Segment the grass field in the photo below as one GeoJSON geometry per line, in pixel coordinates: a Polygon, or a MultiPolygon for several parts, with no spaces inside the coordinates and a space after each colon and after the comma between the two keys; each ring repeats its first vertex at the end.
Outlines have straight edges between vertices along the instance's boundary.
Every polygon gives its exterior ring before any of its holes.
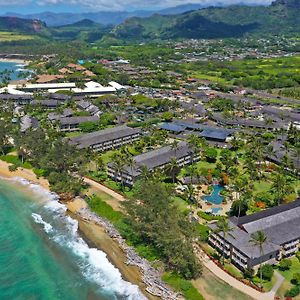
{"type": "Polygon", "coordinates": [[[33,36],[21,34],[16,33],[12,32],[0,32],[0,42],[9,42],[14,41],[31,40],[36,38],[33,36]]]}

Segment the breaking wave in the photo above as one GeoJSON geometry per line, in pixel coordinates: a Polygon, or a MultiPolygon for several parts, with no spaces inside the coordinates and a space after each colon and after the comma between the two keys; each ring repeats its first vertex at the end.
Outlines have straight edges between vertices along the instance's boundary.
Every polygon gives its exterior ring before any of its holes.
{"type": "Polygon", "coordinates": [[[94,248],[90,248],[86,242],[78,235],[78,222],[66,214],[66,206],[58,202],[59,198],[56,194],[48,191],[36,184],[33,184],[21,178],[14,178],[13,180],[34,191],[37,196],[42,197],[41,207],[37,208],[38,212],[32,213],[33,221],[37,224],[41,225],[42,230],[46,233],[49,238],[73,256],[76,263],[80,269],[82,274],[86,280],[98,286],[101,293],[105,293],[113,299],[118,299],[141,300],[146,299],[137,286],[124,280],[120,272],[115,266],[111,264],[104,252],[94,248]]]}

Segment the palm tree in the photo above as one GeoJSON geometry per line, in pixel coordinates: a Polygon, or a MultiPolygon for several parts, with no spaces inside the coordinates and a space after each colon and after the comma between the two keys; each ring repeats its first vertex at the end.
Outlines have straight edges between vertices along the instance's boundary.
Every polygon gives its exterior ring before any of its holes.
{"type": "Polygon", "coordinates": [[[122,172],[123,174],[125,164],[125,160],[122,154],[118,153],[116,153],[113,157],[113,166],[115,170],[115,175],[114,175],[116,180],[117,180],[119,175],[120,177],[121,187],[123,191],[124,188],[124,177],[122,176],[122,172]]]}
{"type": "Polygon", "coordinates": [[[133,174],[135,165],[135,161],[133,157],[130,155],[128,156],[127,156],[126,160],[126,164],[127,164],[131,171],[132,178],[133,180],[133,174]]]}
{"type": "Polygon", "coordinates": [[[218,233],[222,233],[222,237],[223,237],[224,244],[222,248],[222,263],[224,266],[225,256],[225,245],[226,239],[228,236],[233,238],[235,237],[231,234],[231,230],[232,232],[233,228],[231,228],[229,223],[227,219],[223,218],[219,220],[216,225],[217,226],[214,232],[218,233]]]}
{"type": "MultiPolygon", "coordinates": [[[[262,231],[261,230],[251,234],[251,237],[249,241],[253,246],[258,247],[259,247],[260,255],[261,259],[264,254],[264,246],[267,242],[267,238],[266,234],[262,231]]],[[[262,260],[261,260],[260,265],[260,284],[262,288],[262,260]]]]}
{"type": "Polygon", "coordinates": [[[139,171],[140,169],[141,174],[140,176],[143,181],[145,181],[149,180],[151,176],[150,171],[147,166],[143,165],[141,167],[140,165],[139,171]]]}
{"type": "Polygon", "coordinates": [[[272,188],[276,195],[277,201],[277,205],[279,205],[281,204],[281,200],[285,195],[287,191],[287,184],[286,177],[282,174],[280,173],[281,172],[277,173],[273,181],[273,183],[272,188]]]}
{"type": "Polygon", "coordinates": [[[170,161],[166,167],[166,171],[171,175],[173,184],[175,183],[176,177],[176,173],[178,172],[179,168],[176,157],[172,157],[170,160],[170,161]]]}
{"type": "Polygon", "coordinates": [[[238,204],[239,205],[238,214],[238,219],[239,219],[241,212],[241,207],[243,203],[241,200],[241,196],[248,190],[248,181],[246,177],[239,177],[235,180],[234,184],[234,188],[236,192],[238,204]]]}
{"type": "Polygon", "coordinates": [[[179,142],[176,140],[174,140],[171,145],[171,150],[174,150],[175,154],[175,158],[176,157],[176,153],[178,149],[179,142]]]}

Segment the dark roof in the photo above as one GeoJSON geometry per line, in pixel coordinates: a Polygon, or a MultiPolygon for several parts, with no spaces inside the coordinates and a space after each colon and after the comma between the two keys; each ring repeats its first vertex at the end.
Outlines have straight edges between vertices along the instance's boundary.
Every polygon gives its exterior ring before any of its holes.
{"type": "Polygon", "coordinates": [[[263,112],[266,114],[273,114],[277,116],[292,120],[293,121],[300,122],[300,113],[290,111],[274,107],[270,106],[266,106],[263,108],[263,112]]]}
{"type": "Polygon", "coordinates": [[[256,213],[254,214],[241,217],[239,219],[235,217],[231,218],[231,221],[235,224],[239,226],[252,222],[271,216],[273,216],[286,211],[293,209],[297,207],[300,207],[300,199],[297,199],[296,201],[267,209],[256,213]]]}
{"type": "Polygon", "coordinates": [[[198,133],[199,136],[202,137],[209,139],[217,140],[221,141],[225,141],[227,137],[231,135],[231,132],[225,129],[213,128],[212,126],[211,128],[207,128],[202,131],[203,132],[198,133]]]}
{"type": "Polygon", "coordinates": [[[56,100],[34,100],[29,104],[34,105],[39,105],[47,107],[56,107],[62,104],[60,101],[56,100]]]}
{"type": "Polygon", "coordinates": [[[185,129],[185,127],[171,123],[163,123],[163,124],[159,126],[159,128],[165,130],[175,132],[183,132],[185,129]]]}
{"type": "MultiPolygon", "coordinates": [[[[189,146],[186,142],[180,142],[176,149],[172,149],[172,146],[170,145],[154,150],[150,151],[134,157],[135,165],[133,168],[129,167],[124,168],[126,172],[131,175],[136,176],[140,175],[142,166],[147,167],[150,171],[158,167],[163,166],[170,162],[171,158],[175,157],[175,158],[179,159],[186,156],[192,152],[189,146]]],[[[109,166],[113,167],[113,163],[110,163],[109,166]]]]}
{"type": "Polygon", "coordinates": [[[117,126],[112,128],[108,128],[103,130],[87,134],[78,137],[72,138],[70,139],[70,143],[78,146],[78,148],[86,148],[91,147],[95,145],[109,141],[120,138],[124,138],[124,137],[136,134],[140,134],[142,130],[135,128],[131,128],[125,125],[121,126],[117,126]]]}
{"type": "Polygon", "coordinates": [[[87,122],[95,122],[99,121],[99,117],[97,116],[82,116],[80,117],[62,117],[58,119],[61,125],[72,125],[79,124],[87,122]]]}

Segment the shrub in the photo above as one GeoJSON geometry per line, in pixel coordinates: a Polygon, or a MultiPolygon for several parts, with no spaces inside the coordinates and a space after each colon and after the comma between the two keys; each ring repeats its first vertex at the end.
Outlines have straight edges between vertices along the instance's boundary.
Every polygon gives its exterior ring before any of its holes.
{"type": "Polygon", "coordinates": [[[296,253],[296,256],[300,263],[300,251],[296,253]]]}
{"type": "Polygon", "coordinates": [[[298,272],[299,273],[295,273],[294,272],[293,277],[291,281],[292,283],[296,285],[300,285],[300,273],[298,272]]]}
{"type": "Polygon", "coordinates": [[[252,268],[248,269],[249,268],[245,269],[243,274],[244,276],[244,278],[248,279],[252,279],[254,275],[254,270],[252,268]]]}
{"type": "MultiPolygon", "coordinates": [[[[265,280],[270,281],[273,275],[274,271],[273,267],[271,265],[267,264],[266,264],[261,267],[262,273],[262,278],[265,280]]],[[[259,269],[259,273],[260,275],[260,271],[259,269]]]]}
{"type": "Polygon", "coordinates": [[[292,262],[291,261],[287,259],[284,259],[280,261],[279,265],[279,269],[283,271],[289,270],[292,264],[292,262]]]}
{"type": "Polygon", "coordinates": [[[298,285],[293,287],[285,293],[285,297],[295,297],[300,294],[300,286],[298,285]]]}

